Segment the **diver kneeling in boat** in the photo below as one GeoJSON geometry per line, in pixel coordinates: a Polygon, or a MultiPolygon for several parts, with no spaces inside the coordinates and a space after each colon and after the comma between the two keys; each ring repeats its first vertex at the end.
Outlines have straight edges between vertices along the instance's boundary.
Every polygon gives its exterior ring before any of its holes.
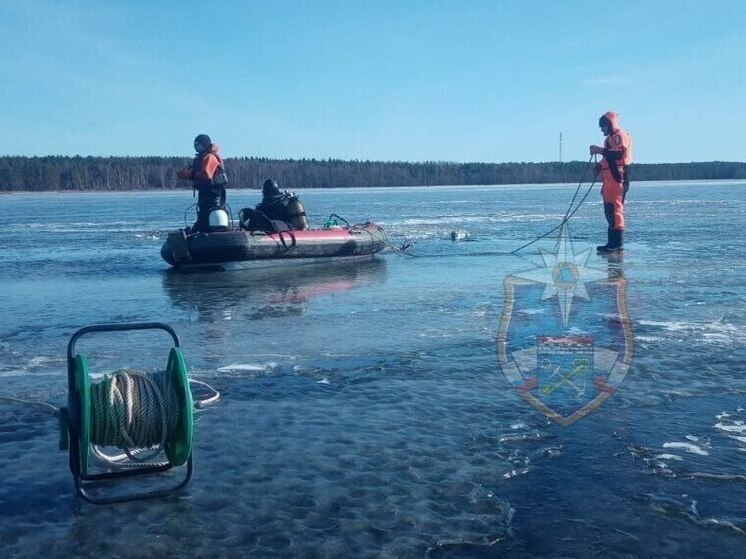
{"type": "Polygon", "coordinates": [[[225,208],[226,193],[225,186],[228,182],[222,158],[218,153],[218,145],[212,143],[210,137],[205,134],[199,134],[194,141],[194,147],[196,154],[190,166],[177,171],[177,178],[185,180],[192,180],[194,190],[198,191],[197,219],[191,231],[211,232],[210,231],[224,230],[228,228],[228,218],[225,208]]]}
{"type": "Polygon", "coordinates": [[[268,178],[264,183],[262,191],[263,195],[262,201],[254,208],[243,208],[239,214],[240,223],[242,228],[252,231],[258,231],[271,232],[289,230],[304,230],[309,228],[308,222],[304,208],[296,194],[285,191],[281,192],[276,181],[268,178]]]}

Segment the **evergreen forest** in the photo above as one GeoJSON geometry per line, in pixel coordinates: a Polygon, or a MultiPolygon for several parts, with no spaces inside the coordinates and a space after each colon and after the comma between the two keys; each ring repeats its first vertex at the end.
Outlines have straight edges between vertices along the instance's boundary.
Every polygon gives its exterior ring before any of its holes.
{"type": "MultiPolygon", "coordinates": [[[[225,159],[225,165],[232,188],[260,188],[266,178],[275,178],[283,189],[301,188],[380,187],[412,186],[577,183],[582,178],[590,180],[589,164],[582,161],[532,163],[528,162],[492,163],[424,162],[296,159],[277,159],[245,157],[225,159]]],[[[176,170],[189,164],[190,159],[175,157],[121,157],[45,156],[41,157],[1,156],[0,161],[0,192],[23,191],[93,191],[168,190],[191,187],[190,182],[176,179],[176,170]]],[[[630,170],[631,180],[636,181],[746,179],[746,162],[693,162],[683,163],[633,164],[630,170]]]]}

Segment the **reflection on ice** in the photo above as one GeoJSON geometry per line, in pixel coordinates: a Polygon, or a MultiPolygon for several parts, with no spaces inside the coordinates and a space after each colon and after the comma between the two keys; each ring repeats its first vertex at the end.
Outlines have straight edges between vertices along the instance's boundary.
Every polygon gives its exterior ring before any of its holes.
{"type": "Polygon", "coordinates": [[[289,314],[302,314],[310,300],[315,298],[368,285],[384,283],[386,276],[386,260],[381,258],[374,258],[369,260],[348,262],[326,262],[298,267],[290,266],[230,271],[205,271],[186,274],[168,269],[163,275],[163,287],[175,306],[188,310],[197,310],[200,320],[260,319],[269,316],[289,314]]]}

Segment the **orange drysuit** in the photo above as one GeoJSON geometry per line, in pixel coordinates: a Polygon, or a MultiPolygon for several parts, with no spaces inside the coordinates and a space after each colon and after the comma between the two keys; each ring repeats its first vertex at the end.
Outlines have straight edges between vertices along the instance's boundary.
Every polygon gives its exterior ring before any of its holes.
{"type": "Polygon", "coordinates": [[[632,151],[631,140],[628,134],[619,127],[617,113],[610,111],[603,115],[611,123],[611,134],[604,139],[603,157],[600,163],[600,168],[602,179],[602,187],[601,191],[607,220],[611,229],[621,231],[625,229],[624,210],[624,200],[626,192],[625,186],[629,184],[625,176],[626,168],[632,161],[632,151]]]}

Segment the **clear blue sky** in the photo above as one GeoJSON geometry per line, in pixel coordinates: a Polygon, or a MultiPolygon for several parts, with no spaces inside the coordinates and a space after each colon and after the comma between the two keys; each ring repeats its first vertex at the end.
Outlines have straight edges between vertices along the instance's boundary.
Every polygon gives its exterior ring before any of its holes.
{"type": "Polygon", "coordinates": [[[559,132],[563,133],[563,160],[587,160],[589,144],[602,141],[596,122],[603,111],[615,109],[634,139],[636,162],[667,162],[719,160],[746,161],[746,1],[516,1],[359,0],[174,1],[0,0],[0,75],[0,155],[190,155],[193,136],[208,132],[226,156],[301,157],[417,161],[557,161],[559,132]]]}

